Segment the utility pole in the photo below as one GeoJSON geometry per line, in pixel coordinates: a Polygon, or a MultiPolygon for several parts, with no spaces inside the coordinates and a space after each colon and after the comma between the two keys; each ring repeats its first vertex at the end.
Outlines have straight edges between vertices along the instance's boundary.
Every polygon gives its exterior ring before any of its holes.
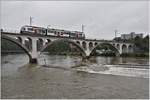
{"type": "Polygon", "coordinates": [[[32,21],[33,17],[30,16],[30,27],[32,25],[32,21]]]}
{"type": "Polygon", "coordinates": [[[52,25],[48,25],[47,28],[46,36],[48,33],[48,29],[51,29],[49,27],[52,25]]]}
{"type": "Polygon", "coordinates": [[[84,25],[82,23],[82,34],[84,31],[84,25]]]}
{"type": "Polygon", "coordinates": [[[115,37],[116,39],[117,35],[118,30],[115,30],[115,37]]]}
{"type": "Polygon", "coordinates": [[[51,25],[47,25],[47,28],[51,27],[51,25]]]}

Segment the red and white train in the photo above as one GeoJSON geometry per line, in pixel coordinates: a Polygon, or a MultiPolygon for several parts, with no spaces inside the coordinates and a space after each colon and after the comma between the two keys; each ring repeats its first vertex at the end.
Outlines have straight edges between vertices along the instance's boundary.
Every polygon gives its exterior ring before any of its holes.
{"type": "Polygon", "coordinates": [[[20,33],[23,34],[38,35],[52,36],[63,37],[74,38],[85,39],[85,34],[83,32],[75,31],[62,30],[60,29],[46,28],[34,26],[30,26],[26,25],[22,27],[21,28],[20,33]]]}

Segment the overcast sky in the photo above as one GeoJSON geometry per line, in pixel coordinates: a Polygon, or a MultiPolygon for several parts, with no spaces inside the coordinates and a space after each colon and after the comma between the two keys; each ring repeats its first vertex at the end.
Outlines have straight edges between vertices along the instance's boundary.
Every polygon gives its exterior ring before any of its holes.
{"type": "Polygon", "coordinates": [[[1,1],[1,27],[5,29],[18,30],[21,26],[25,25],[29,25],[29,17],[32,16],[33,18],[33,25],[44,27],[46,27],[49,25],[53,28],[58,28],[62,29],[71,30],[81,31],[81,25],[84,24],[85,26],[85,33],[87,38],[98,39],[110,39],[114,38],[114,30],[117,29],[119,33],[127,34],[131,32],[141,33],[148,34],[148,1],[11,1],[13,2],[7,1],[1,1]]]}

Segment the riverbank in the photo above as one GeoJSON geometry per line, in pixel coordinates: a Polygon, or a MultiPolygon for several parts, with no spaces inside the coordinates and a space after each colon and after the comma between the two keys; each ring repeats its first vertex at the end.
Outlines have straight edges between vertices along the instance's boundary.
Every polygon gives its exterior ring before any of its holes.
{"type": "MultiPolygon", "coordinates": [[[[149,58],[149,53],[124,53],[119,56],[121,57],[144,57],[142,58],[146,57],[144,58],[149,58]]],[[[77,52],[68,52],[70,53],[64,52],[54,52],[56,53],[52,52],[54,53],[49,53],[49,55],[68,55],[81,56],[81,54],[77,52]]],[[[96,53],[91,55],[92,56],[99,56],[110,57],[114,57],[117,55],[114,53],[109,53],[99,54],[96,53]]]]}
{"type": "MultiPolygon", "coordinates": [[[[143,57],[148,58],[149,57],[149,53],[124,53],[119,56],[124,57],[143,57]]],[[[111,57],[115,57],[117,55],[114,53],[109,53],[97,54],[97,53],[92,56],[102,56],[111,57]]]]}
{"type": "Polygon", "coordinates": [[[144,57],[149,58],[149,53],[125,53],[120,55],[122,56],[120,57],[144,57]]]}

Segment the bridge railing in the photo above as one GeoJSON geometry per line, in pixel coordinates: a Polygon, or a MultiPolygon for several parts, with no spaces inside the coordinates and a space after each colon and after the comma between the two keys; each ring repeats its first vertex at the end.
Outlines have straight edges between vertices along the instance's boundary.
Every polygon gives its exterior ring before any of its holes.
{"type": "Polygon", "coordinates": [[[20,33],[20,30],[16,30],[8,29],[0,29],[0,32],[4,32],[11,33],[16,33],[14,34],[19,33],[20,33]]]}

